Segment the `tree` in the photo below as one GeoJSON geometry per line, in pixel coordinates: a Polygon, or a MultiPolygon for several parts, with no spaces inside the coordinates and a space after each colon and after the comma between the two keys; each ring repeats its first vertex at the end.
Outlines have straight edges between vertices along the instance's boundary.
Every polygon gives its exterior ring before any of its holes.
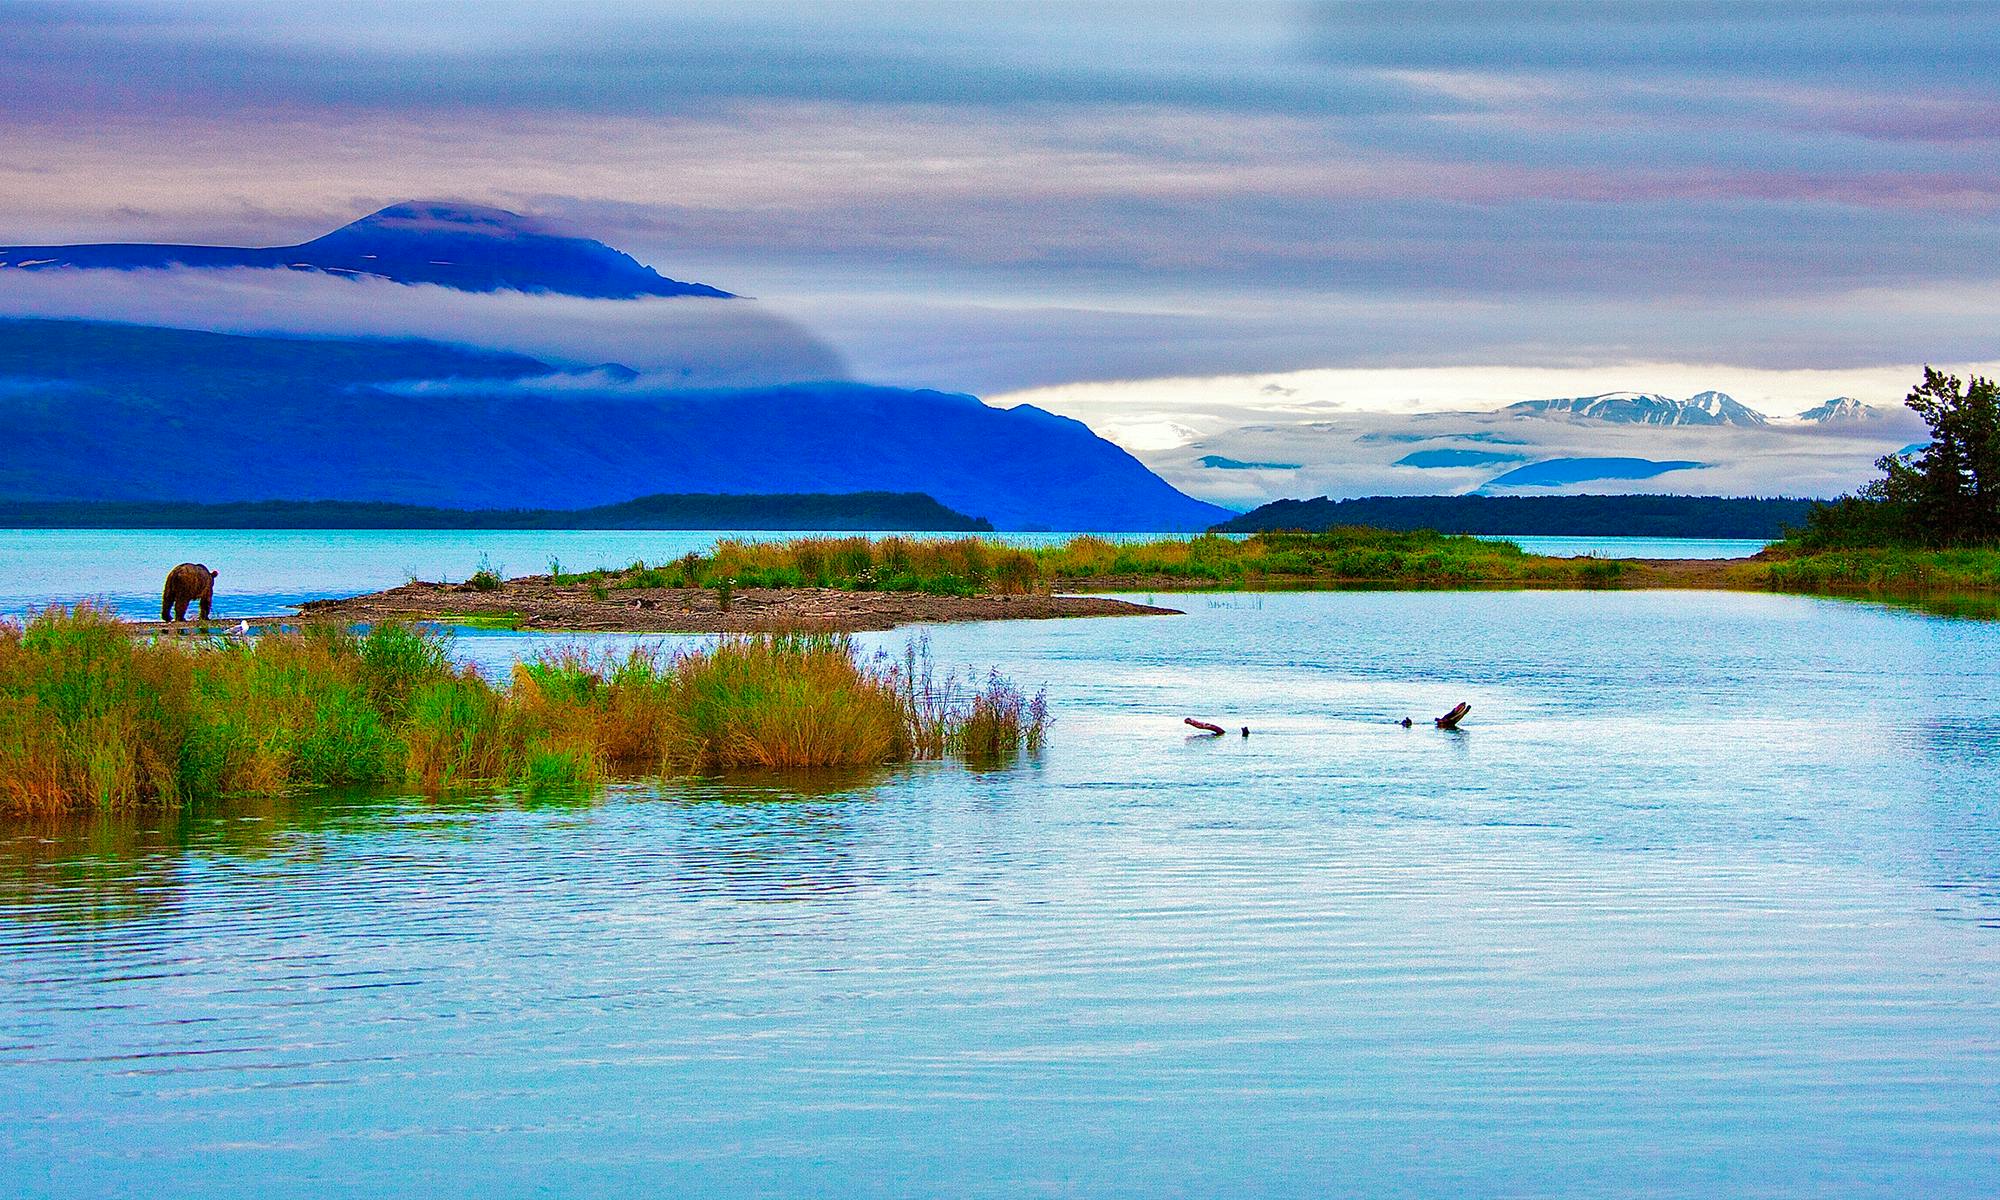
{"type": "Polygon", "coordinates": [[[1862,489],[1858,498],[1847,498],[1809,513],[1806,541],[1810,544],[1867,544],[1885,541],[1915,541],[1934,546],[2000,542],[2000,384],[1976,375],[1965,381],[1926,367],[1923,382],[1904,400],[1907,406],[1924,418],[1933,436],[1930,444],[1914,456],[1888,455],[1877,461],[1885,476],[1862,489]]]}

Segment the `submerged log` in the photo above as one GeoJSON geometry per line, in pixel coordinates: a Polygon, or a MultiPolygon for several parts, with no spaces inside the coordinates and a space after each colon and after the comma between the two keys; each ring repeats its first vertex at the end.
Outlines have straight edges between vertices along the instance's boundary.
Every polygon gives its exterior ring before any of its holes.
{"type": "Polygon", "coordinates": [[[1456,729],[1465,716],[1469,714],[1471,705],[1465,702],[1460,702],[1448,712],[1434,720],[1435,726],[1440,729],[1451,730],[1456,729]]]}
{"type": "Polygon", "coordinates": [[[1185,724],[1215,736],[1225,735],[1226,730],[1221,726],[1191,718],[1184,718],[1185,724]]]}

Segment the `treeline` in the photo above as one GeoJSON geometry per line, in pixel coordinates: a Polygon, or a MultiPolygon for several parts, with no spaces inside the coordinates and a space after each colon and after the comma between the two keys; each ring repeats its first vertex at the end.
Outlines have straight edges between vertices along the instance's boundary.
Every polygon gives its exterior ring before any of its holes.
{"type": "Polygon", "coordinates": [[[954,511],[924,493],[861,492],[790,494],[655,494],[618,504],[582,509],[461,510],[389,503],[338,501],[266,501],[211,504],[149,501],[67,502],[0,501],[0,527],[33,528],[342,529],[758,529],[992,532],[991,522],[954,511]]]}
{"type": "Polygon", "coordinates": [[[1322,531],[1350,525],[1404,531],[1426,529],[1455,534],[1526,536],[1638,536],[1777,540],[1791,527],[1801,525],[1818,501],[1795,498],[1735,498],[1669,495],[1457,496],[1383,496],[1349,499],[1279,500],[1215,527],[1217,532],[1322,531]]]}

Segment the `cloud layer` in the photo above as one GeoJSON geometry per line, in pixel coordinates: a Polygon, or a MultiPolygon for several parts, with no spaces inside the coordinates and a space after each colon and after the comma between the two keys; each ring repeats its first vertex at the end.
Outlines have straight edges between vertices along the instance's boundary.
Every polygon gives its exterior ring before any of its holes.
{"type": "MultiPolygon", "coordinates": [[[[1521,3],[1497,4],[719,4],[429,7],[49,5],[0,7],[10,69],[0,79],[0,244],[125,239],[284,245],[401,198],[453,195],[546,215],[628,250],[665,273],[761,297],[869,378],[985,392],[1068,382],[1336,367],[1585,366],[1646,361],[1768,368],[1858,367],[1990,357],[1990,316],[2000,292],[2000,6],[1950,3],[1521,3]]],[[[429,328],[471,328],[483,318],[437,318],[429,328]]]]}
{"type": "Polygon", "coordinates": [[[606,300],[513,292],[469,293],[432,285],[410,285],[289,270],[258,269],[0,272],[0,316],[92,319],[237,333],[424,339],[525,353],[567,368],[613,363],[683,386],[745,385],[844,378],[847,370],[838,355],[791,322],[752,302],[688,297],[606,300]]]}
{"type": "MultiPolygon", "coordinates": [[[[1913,365],[1838,371],[1783,371],[1637,362],[1594,369],[1493,367],[1345,370],[1059,386],[1003,395],[996,403],[1029,403],[1084,420],[1188,494],[1243,508],[1285,497],[1449,494],[1478,490],[1517,467],[1563,459],[1631,459],[1704,465],[1624,480],[1604,475],[1546,490],[1589,493],[1676,492],[1685,494],[1831,496],[1849,492],[1877,474],[1874,460],[1929,436],[1900,400],[1922,373],[1913,365]],[[1507,414],[1498,410],[1516,401],[1644,389],[1681,397],[1715,387],[1775,419],[1770,427],[1659,427],[1507,414]],[[1796,414],[1836,395],[1854,396],[1880,410],[1875,420],[1853,425],[1818,427],[1797,423],[1796,414]]],[[[2000,374],[2000,363],[1955,364],[1953,370],[2000,374]]]]}

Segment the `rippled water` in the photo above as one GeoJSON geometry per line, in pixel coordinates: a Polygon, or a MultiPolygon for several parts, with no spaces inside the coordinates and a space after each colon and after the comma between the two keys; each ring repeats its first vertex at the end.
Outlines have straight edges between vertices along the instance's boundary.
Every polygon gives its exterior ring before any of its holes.
{"type": "MultiPolygon", "coordinates": [[[[468,577],[485,559],[509,576],[543,573],[554,558],[573,571],[645,561],[659,564],[692,551],[708,552],[719,538],[771,540],[813,535],[795,531],[683,531],[223,530],[0,530],[0,616],[16,616],[51,602],[101,601],[127,617],[156,618],[165,574],[180,561],[200,561],[221,572],[213,613],[219,616],[271,615],[310,599],[359,594],[403,584],[413,578],[458,580],[468,577]]],[[[1746,557],[1765,543],[1653,538],[1515,538],[1530,552],[1567,556],[1746,557]]],[[[1072,534],[1009,533],[989,536],[1020,546],[1066,541],[1072,534]]],[[[1151,539],[1153,534],[1099,533],[1115,540],[1151,539]]]]}
{"type": "MultiPolygon", "coordinates": [[[[1185,597],[1186,617],[941,627],[932,636],[944,662],[996,663],[1051,690],[1061,722],[1041,760],[987,773],[933,765],[836,780],[666,783],[560,800],[322,797],[133,820],[3,827],[0,870],[0,1193],[28,1196],[512,1195],[1279,1196],[1367,1195],[1992,1196],[2000,1181],[2000,626],[1793,597],[1696,593],[1342,594],[1185,597]],[[1475,706],[1463,733],[1395,726],[1463,698],[1475,706]],[[1251,738],[1188,739],[1183,714],[1253,726],[1251,738]]],[[[477,635],[462,650],[496,664],[536,644],[525,636],[477,635]]]]}

